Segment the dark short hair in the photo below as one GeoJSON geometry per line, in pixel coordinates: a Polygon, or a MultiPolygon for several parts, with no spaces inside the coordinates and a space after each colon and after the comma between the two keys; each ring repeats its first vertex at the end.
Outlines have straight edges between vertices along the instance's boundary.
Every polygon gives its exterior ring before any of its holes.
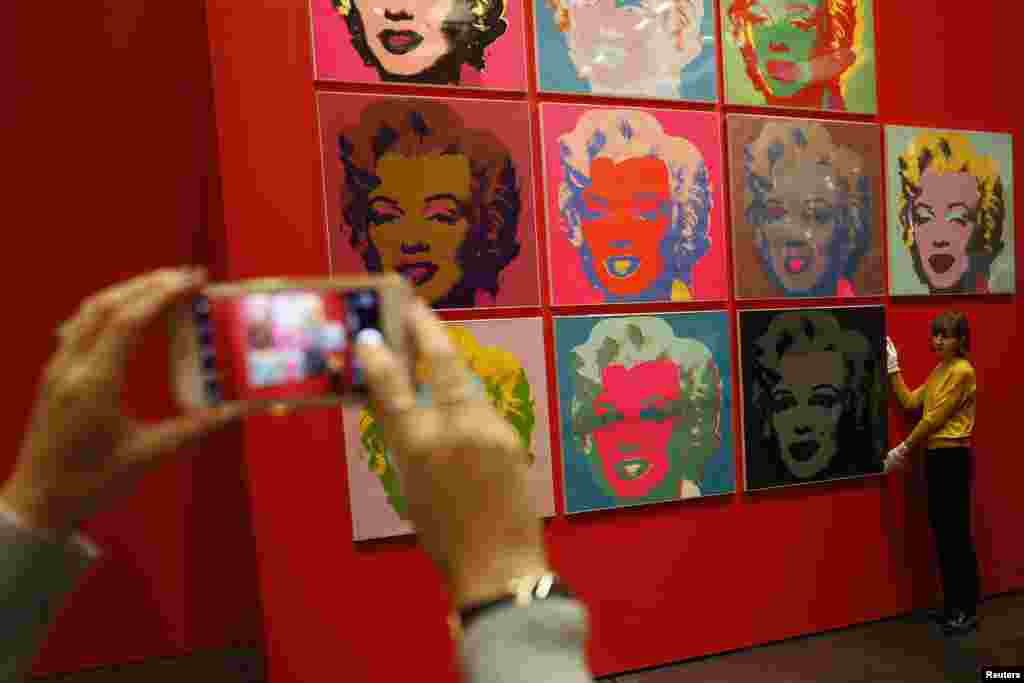
{"type": "Polygon", "coordinates": [[[345,171],[342,192],[343,216],[350,231],[349,242],[362,257],[368,272],[379,272],[382,268],[380,256],[371,238],[367,215],[370,194],[382,181],[376,174],[377,162],[389,152],[412,158],[430,155],[464,155],[469,161],[471,176],[471,195],[465,210],[470,230],[456,254],[464,276],[443,299],[433,303],[439,307],[472,307],[476,291],[483,290],[496,297],[499,289],[499,273],[519,255],[521,247],[518,234],[521,207],[520,184],[510,150],[492,131],[466,127],[460,115],[444,102],[395,98],[386,98],[364,107],[356,125],[341,132],[338,137],[339,155],[345,171]]]}
{"type": "Polygon", "coordinates": [[[959,343],[958,355],[965,356],[970,351],[970,332],[968,320],[965,314],[950,310],[939,314],[931,321],[931,331],[932,337],[940,333],[958,339],[959,343]]]}

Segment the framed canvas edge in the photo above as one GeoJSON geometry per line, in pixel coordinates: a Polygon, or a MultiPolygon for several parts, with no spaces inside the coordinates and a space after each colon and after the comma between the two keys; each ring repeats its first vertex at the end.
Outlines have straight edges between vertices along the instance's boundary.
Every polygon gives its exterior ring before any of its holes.
{"type": "MultiPolygon", "coordinates": [[[[323,229],[326,230],[328,259],[328,271],[332,276],[335,272],[335,258],[334,254],[335,240],[332,234],[332,224],[329,210],[328,193],[328,171],[326,159],[325,133],[321,103],[322,91],[314,91],[315,98],[317,134],[317,138],[319,145],[319,164],[321,177],[320,181],[322,193],[321,197],[324,219],[323,229]]],[[[316,0],[309,0],[310,4],[316,0]]]]}
{"type": "Polygon", "coordinates": [[[609,507],[597,507],[571,511],[566,507],[565,518],[576,517],[590,513],[605,512],[661,506],[672,504],[692,504],[698,501],[715,499],[732,496],[737,496],[740,492],[735,488],[735,481],[733,490],[685,498],[673,498],[664,500],[648,502],[634,503],[609,507]]]}
{"type": "Polygon", "coordinates": [[[306,0],[306,6],[308,15],[309,27],[312,75],[312,79],[314,83],[320,80],[320,68],[317,45],[315,12],[313,4],[317,0],[306,0]]]}
{"type": "Polygon", "coordinates": [[[863,480],[887,476],[886,472],[880,471],[847,476],[837,477],[826,479],[802,482],[798,482],[761,487],[746,488],[745,491],[751,494],[766,494],[775,491],[798,488],[821,487],[847,482],[863,480]]]}

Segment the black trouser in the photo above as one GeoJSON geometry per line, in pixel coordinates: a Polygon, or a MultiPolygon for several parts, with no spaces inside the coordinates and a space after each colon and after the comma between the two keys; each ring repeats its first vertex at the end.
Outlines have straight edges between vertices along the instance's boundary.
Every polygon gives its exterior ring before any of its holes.
{"type": "Polygon", "coordinates": [[[973,616],[979,597],[979,581],[976,555],[971,532],[971,482],[973,475],[973,463],[970,448],[940,448],[927,451],[925,466],[928,485],[928,510],[940,567],[946,610],[960,609],[973,616]]]}

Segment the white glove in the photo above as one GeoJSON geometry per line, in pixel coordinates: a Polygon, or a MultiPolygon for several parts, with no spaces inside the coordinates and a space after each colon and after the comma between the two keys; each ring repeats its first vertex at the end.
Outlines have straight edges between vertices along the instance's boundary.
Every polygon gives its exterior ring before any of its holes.
{"type": "Polygon", "coordinates": [[[906,462],[905,456],[908,450],[905,442],[901,442],[898,446],[890,450],[884,462],[884,471],[887,473],[897,468],[901,468],[905,466],[906,462]]]}
{"type": "Polygon", "coordinates": [[[887,336],[886,341],[886,346],[887,366],[888,374],[894,374],[900,372],[898,353],[896,348],[890,337],[887,336]]]}

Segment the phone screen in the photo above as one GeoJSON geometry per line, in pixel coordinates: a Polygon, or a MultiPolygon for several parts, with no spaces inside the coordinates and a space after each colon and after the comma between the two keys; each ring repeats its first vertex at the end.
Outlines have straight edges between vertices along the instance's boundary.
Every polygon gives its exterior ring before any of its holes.
{"type": "Polygon", "coordinates": [[[210,404],[228,401],[267,400],[284,401],[333,397],[366,392],[364,373],[353,352],[356,339],[365,334],[382,340],[379,292],[373,289],[339,290],[287,290],[243,294],[236,296],[198,297],[193,303],[192,312],[199,337],[199,348],[204,391],[210,404]]]}

